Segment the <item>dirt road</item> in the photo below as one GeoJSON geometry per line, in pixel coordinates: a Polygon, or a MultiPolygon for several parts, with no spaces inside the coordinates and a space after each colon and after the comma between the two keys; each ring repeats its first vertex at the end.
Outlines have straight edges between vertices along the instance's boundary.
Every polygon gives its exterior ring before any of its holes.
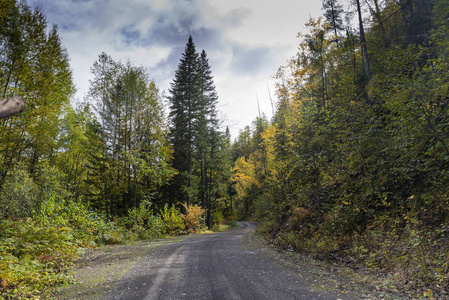
{"type": "MultiPolygon", "coordinates": [[[[329,292],[317,291],[306,284],[306,280],[291,270],[276,263],[271,259],[253,249],[247,247],[243,241],[244,236],[255,229],[256,224],[248,222],[241,222],[238,228],[226,232],[192,236],[175,242],[163,244],[156,247],[142,247],[136,257],[122,257],[112,264],[116,266],[109,269],[106,281],[93,284],[94,276],[89,291],[79,289],[74,297],[73,291],[78,287],[72,287],[72,296],[62,295],[60,299],[224,299],[345,299],[344,295],[336,295],[329,292]]],[[[98,257],[91,259],[91,264],[102,258],[98,257]]],[[[126,250],[121,252],[126,255],[126,250]]]]}

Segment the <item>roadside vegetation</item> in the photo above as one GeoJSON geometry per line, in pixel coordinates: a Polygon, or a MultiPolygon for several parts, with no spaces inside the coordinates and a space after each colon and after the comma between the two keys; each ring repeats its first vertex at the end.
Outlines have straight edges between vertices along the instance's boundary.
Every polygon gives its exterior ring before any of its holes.
{"type": "MultiPolygon", "coordinates": [[[[52,289],[63,284],[74,283],[70,272],[74,262],[85,250],[105,245],[121,244],[189,233],[200,233],[206,230],[204,214],[205,210],[196,205],[190,206],[183,204],[184,214],[175,206],[166,205],[160,210],[154,213],[150,203],[131,209],[126,216],[110,221],[105,216],[91,210],[88,205],[76,200],[60,186],[58,178],[46,176],[42,178],[46,183],[48,189],[42,190],[28,175],[26,169],[18,168],[8,177],[1,194],[3,213],[8,210],[9,216],[0,221],[0,299],[23,299],[49,297],[52,289]],[[6,202],[9,193],[15,199],[26,199],[27,203],[23,205],[23,210],[12,211],[6,208],[12,204],[6,202]]],[[[226,226],[223,219],[221,224],[217,220],[217,226],[226,226]]]]}
{"type": "Polygon", "coordinates": [[[271,121],[261,115],[249,126],[245,127],[232,144],[229,130],[222,128],[216,107],[218,99],[206,51],[197,52],[193,38],[189,37],[169,91],[169,116],[164,116],[163,97],[148,71],[130,62],[117,61],[102,52],[91,68],[93,78],[86,98],[75,106],[72,101],[75,93],[68,54],[62,43],[56,26],[49,26],[42,10],[30,8],[25,1],[0,0],[0,97],[19,95],[26,101],[26,110],[19,115],[0,120],[0,299],[44,298],[52,288],[71,281],[70,270],[72,263],[88,248],[202,231],[206,229],[223,230],[235,225],[236,219],[252,219],[261,222],[259,232],[277,246],[366,271],[386,279],[379,289],[395,289],[412,297],[446,298],[449,291],[449,81],[449,4],[447,0],[409,0],[323,1],[324,17],[312,18],[306,24],[307,31],[299,35],[298,53],[276,72],[276,110],[271,121]]]}
{"type": "MultiPolygon", "coordinates": [[[[196,102],[195,115],[190,115],[190,121],[200,125],[191,129],[192,139],[200,143],[188,149],[183,148],[186,142],[174,143],[174,120],[165,116],[161,93],[144,68],[136,66],[130,61],[125,62],[117,61],[105,53],[101,53],[90,69],[93,75],[87,97],[75,106],[72,101],[75,93],[68,53],[62,44],[56,25],[48,24],[44,13],[39,7],[31,8],[26,1],[0,0],[0,97],[4,99],[18,94],[26,101],[26,110],[20,115],[0,120],[0,299],[38,299],[49,297],[52,288],[73,281],[70,272],[73,262],[88,248],[204,231],[208,229],[223,230],[234,224],[236,218],[227,196],[231,160],[222,159],[230,149],[229,136],[219,131],[215,108],[217,97],[205,50],[200,55],[191,52],[195,69],[189,70],[196,74],[192,101],[196,102]],[[188,150],[190,173],[186,176],[185,164],[177,164],[186,154],[188,150]]],[[[175,80],[181,85],[186,73],[175,80]]],[[[177,95],[173,103],[184,100],[177,95]]],[[[179,116],[178,120],[184,123],[186,116],[179,116]]]]}
{"type": "Polygon", "coordinates": [[[358,27],[345,22],[347,1],[326,0],[322,2],[326,16],[312,19],[306,24],[307,31],[299,34],[299,51],[276,75],[278,104],[273,120],[262,117],[242,131],[233,146],[234,156],[233,182],[237,194],[235,202],[240,219],[253,217],[261,221],[260,232],[278,246],[370,272],[372,277],[388,278],[377,288],[402,291],[411,297],[446,298],[449,290],[449,267],[447,258],[449,251],[449,172],[449,110],[449,60],[448,2],[444,0],[426,1],[352,1],[358,27]],[[360,9],[364,19],[357,18],[360,9]]]}

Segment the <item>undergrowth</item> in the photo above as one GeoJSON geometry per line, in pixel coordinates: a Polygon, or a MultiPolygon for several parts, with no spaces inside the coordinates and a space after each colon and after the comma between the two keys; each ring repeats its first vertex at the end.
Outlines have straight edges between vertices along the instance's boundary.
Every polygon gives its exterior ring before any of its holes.
{"type": "Polygon", "coordinates": [[[114,221],[106,221],[104,216],[90,210],[88,206],[83,203],[59,198],[53,195],[41,203],[40,208],[29,217],[11,217],[0,220],[0,299],[35,299],[50,298],[52,288],[65,284],[73,283],[71,268],[75,260],[87,249],[104,245],[119,244],[137,240],[148,240],[170,235],[184,234],[193,230],[199,230],[203,224],[201,216],[204,211],[201,207],[195,206],[182,215],[179,209],[174,206],[166,206],[156,214],[152,211],[150,203],[143,203],[138,207],[130,210],[127,216],[114,221]]]}
{"type": "Polygon", "coordinates": [[[347,266],[360,273],[361,277],[370,274],[371,282],[376,282],[374,288],[379,291],[396,291],[413,298],[443,299],[449,297],[449,265],[447,259],[449,252],[449,226],[445,223],[434,225],[426,221],[425,212],[409,212],[400,214],[389,212],[380,215],[364,230],[346,232],[330,218],[322,218],[324,223],[318,224],[313,220],[317,218],[302,208],[292,210],[289,218],[285,219],[282,224],[268,221],[261,224],[258,231],[279,247],[305,253],[319,259],[347,266]]]}
{"type": "Polygon", "coordinates": [[[97,214],[89,210],[85,205],[71,201],[60,200],[53,196],[41,204],[39,211],[29,218],[13,218],[5,219],[0,222],[0,299],[23,299],[43,297],[47,297],[51,287],[72,281],[69,270],[73,262],[84,248],[91,248],[104,244],[115,244],[123,242],[126,237],[125,231],[111,222],[107,222],[97,214]]]}
{"type": "Polygon", "coordinates": [[[125,216],[111,220],[107,217],[91,210],[88,204],[74,198],[61,183],[62,182],[56,169],[49,168],[40,180],[32,179],[24,166],[19,165],[8,177],[0,192],[0,299],[35,299],[50,298],[51,290],[60,285],[74,282],[71,272],[74,261],[87,249],[104,245],[121,244],[133,241],[154,239],[169,235],[177,235],[200,229],[204,224],[201,217],[204,210],[198,206],[188,206],[185,214],[181,214],[179,207],[166,205],[156,213],[151,202],[143,201],[136,207],[129,210],[125,216]]]}

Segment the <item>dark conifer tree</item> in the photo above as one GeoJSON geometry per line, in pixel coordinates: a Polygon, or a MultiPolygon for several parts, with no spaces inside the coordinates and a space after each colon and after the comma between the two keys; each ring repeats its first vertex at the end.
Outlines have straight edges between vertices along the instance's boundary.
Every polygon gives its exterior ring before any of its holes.
{"type": "Polygon", "coordinates": [[[183,54],[170,90],[171,95],[170,99],[171,139],[174,151],[173,167],[180,173],[173,179],[170,198],[173,203],[178,201],[185,202],[197,201],[204,207],[210,208],[210,190],[213,180],[211,171],[213,162],[217,153],[217,143],[218,125],[216,106],[218,99],[208,59],[204,49],[200,55],[196,52],[192,37],[190,36],[183,54]]]}
{"type": "Polygon", "coordinates": [[[218,100],[218,96],[216,92],[212,74],[206,52],[203,50],[200,57],[200,64],[199,62],[200,70],[200,74],[201,92],[205,107],[205,115],[207,119],[208,126],[216,128],[218,125],[216,106],[218,100]]]}
{"type": "Polygon", "coordinates": [[[338,0],[323,0],[322,5],[323,10],[325,10],[324,16],[331,26],[331,30],[332,30],[335,36],[335,41],[338,45],[338,41],[339,31],[344,30],[342,14],[344,13],[342,6],[336,1],[338,0]]]}
{"type": "Polygon", "coordinates": [[[180,172],[174,179],[174,187],[172,197],[172,201],[183,201],[186,197],[189,204],[192,196],[192,175],[194,155],[194,140],[198,134],[199,121],[203,112],[203,103],[201,95],[201,90],[199,66],[199,56],[195,48],[192,37],[190,36],[186,45],[185,50],[182,56],[169,91],[171,95],[169,98],[170,104],[171,140],[174,151],[173,167],[180,172]]]}
{"type": "Polygon", "coordinates": [[[200,119],[200,123],[198,141],[198,146],[201,172],[200,177],[200,192],[201,204],[204,208],[206,205],[206,193],[211,182],[211,178],[208,178],[208,170],[214,154],[213,148],[218,125],[216,106],[218,99],[209,63],[206,52],[203,50],[199,59],[201,94],[203,108],[203,112],[200,119]]]}

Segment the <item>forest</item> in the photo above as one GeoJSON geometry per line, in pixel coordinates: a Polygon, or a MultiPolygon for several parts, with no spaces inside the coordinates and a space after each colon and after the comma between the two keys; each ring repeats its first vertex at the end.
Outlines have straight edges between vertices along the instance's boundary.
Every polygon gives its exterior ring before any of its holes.
{"type": "Polygon", "coordinates": [[[324,17],[310,18],[306,32],[298,34],[300,41],[297,54],[277,71],[277,108],[273,119],[257,118],[251,127],[246,127],[232,146],[235,163],[232,177],[237,194],[236,208],[239,218],[254,217],[261,222],[260,231],[280,247],[372,271],[373,279],[378,274],[385,274],[388,283],[382,288],[403,291],[420,291],[417,297],[446,298],[449,279],[448,258],[449,250],[448,169],[449,165],[448,130],[449,2],[416,0],[364,1],[370,13],[368,20],[362,20],[359,1],[355,1],[357,26],[353,27],[347,23],[342,1],[323,0],[324,17]]]}
{"type": "Polygon", "coordinates": [[[74,260],[88,248],[209,230],[222,230],[235,226],[237,220],[255,220],[259,222],[259,234],[278,247],[344,265],[384,279],[378,288],[410,293],[411,297],[445,298],[449,289],[449,0],[322,0],[324,16],[312,17],[306,24],[307,30],[298,34],[298,53],[273,75],[276,80],[276,105],[273,119],[260,115],[232,141],[228,128],[224,128],[217,112],[218,96],[206,51],[197,51],[191,35],[188,39],[167,96],[163,95],[145,68],[117,60],[103,51],[90,69],[92,76],[88,94],[82,103],[74,104],[75,89],[69,55],[63,45],[56,25],[49,25],[43,11],[29,6],[26,1],[0,0],[0,99],[20,95],[26,102],[25,112],[0,121],[0,299],[22,299],[49,296],[53,287],[72,282],[70,270],[74,260]],[[165,116],[164,97],[169,102],[169,114],[165,116]]]}

